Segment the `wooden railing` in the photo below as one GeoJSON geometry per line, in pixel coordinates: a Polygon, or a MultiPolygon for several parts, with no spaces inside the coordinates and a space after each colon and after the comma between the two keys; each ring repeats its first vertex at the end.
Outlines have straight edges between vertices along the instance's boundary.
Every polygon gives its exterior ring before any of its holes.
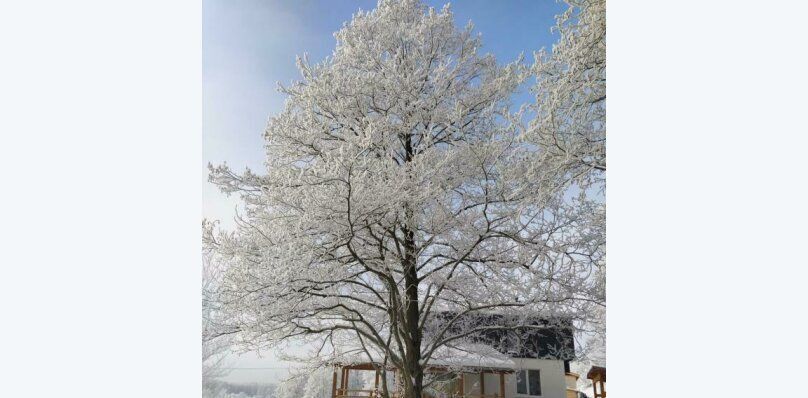
{"type": "Polygon", "coordinates": [[[381,397],[381,393],[377,390],[366,390],[344,389],[336,389],[336,398],[376,398],[381,397]]]}
{"type": "MultiPolygon", "coordinates": [[[[343,389],[336,389],[336,398],[382,398],[382,393],[378,390],[343,389]]],[[[465,394],[453,393],[441,394],[433,396],[432,394],[424,393],[424,397],[431,398],[504,398],[497,394],[465,394]]],[[[399,394],[394,392],[389,393],[389,398],[399,398],[399,394]]]]}

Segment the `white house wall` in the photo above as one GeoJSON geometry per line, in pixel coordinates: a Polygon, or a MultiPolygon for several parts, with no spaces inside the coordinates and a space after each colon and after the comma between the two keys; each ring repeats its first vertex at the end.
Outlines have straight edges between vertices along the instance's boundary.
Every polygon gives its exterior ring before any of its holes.
{"type": "MultiPolygon", "coordinates": [[[[563,361],[559,360],[521,359],[514,358],[513,361],[523,369],[536,369],[540,370],[542,398],[566,398],[566,384],[564,366],[563,361]]],[[[465,378],[464,389],[465,393],[474,395],[480,394],[479,375],[466,373],[465,378]]],[[[500,380],[498,374],[485,374],[485,389],[486,395],[491,394],[499,394],[500,380]]],[[[505,377],[505,398],[520,398],[516,394],[516,379],[515,374],[507,374],[505,377]]]]}

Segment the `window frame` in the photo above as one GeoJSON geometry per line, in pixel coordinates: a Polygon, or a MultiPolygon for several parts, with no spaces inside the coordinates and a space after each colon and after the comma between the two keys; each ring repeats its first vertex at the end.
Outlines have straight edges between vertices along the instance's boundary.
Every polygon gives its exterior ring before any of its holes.
{"type": "Polygon", "coordinates": [[[541,369],[523,369],[515,372],[514,381],[516,385],[515,392],[515,397],[533,398],[538,397],[542,397],[541,369]],[[532,395],[530,389],[530,383],[529,378],[531,372],[535,372],[538,376],[538,381],[539,395],[532,395]],[[524,374],[524,378],[525,386],[526,393],[519,393],[519,384],[520,374],[524,374]]]}

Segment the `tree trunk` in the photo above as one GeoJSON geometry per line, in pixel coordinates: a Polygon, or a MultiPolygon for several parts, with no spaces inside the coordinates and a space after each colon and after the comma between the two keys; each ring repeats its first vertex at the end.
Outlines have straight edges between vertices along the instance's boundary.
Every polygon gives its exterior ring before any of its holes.
{"type": "MultiPolygon", "coordinates": [[[[405,218],[407,223],[402,227],[404,252],[403,265],[404,270],[406,302],[405,313],[406,340],[407,350],[405,361],[406,369],[401,373],[405,378],[402,383],[405,387],[405,398],[422,398],[423,386],[423,367],[421,363],[421,353],[422,333],[419,327],[420,314],[419,303],[419,280],[417,270],[417,249],[415,239],[415,233],[411,228],[414,217],[413,209],[405,203],[405,218]]],[[[411,134],[404,137],[404,163],[412,162],[414,155],[414,149],[411,134]]]]}
{"type": "MultiPolygon", "coordinates": [[[[423,382],[423,368],[421,362],[421,353],[422,333],[419,327],[420,314],[419,307],[419,294],[418,289],[419,281],[417,273],[415,238],[413,231],[405,226],[404,230],[405,265],[404,269],[406,302],[405,314],[406,318],[407,344],[406,370],[403,375],[408,378],[404,381],[406,398],[422,398],[423,382]]],[[[411,216],[411,210],[407,209],[408,216],[411,216]]]]}

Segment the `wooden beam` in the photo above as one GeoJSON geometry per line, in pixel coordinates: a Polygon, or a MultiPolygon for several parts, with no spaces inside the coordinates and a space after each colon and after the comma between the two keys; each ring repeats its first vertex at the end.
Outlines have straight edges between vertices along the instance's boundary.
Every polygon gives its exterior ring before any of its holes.
{"type": "Polygon", "coordinates": [[[459,394],[462,398],[465,394],[464,390],[465,386],[464,384],[465,379],[464,376],[464,372],[463,374],[461,371],[460,376],[459,394]]]}
{"type": "Polygon", "coordinates": [[[484,373],[482,370],[479,374],[480,380],[480,395],[483,396],[485,395],[484,373]]]}
{"type": "Polygon", "coordinates": [[[361,363],[348,365],[344,365],[344,367],[349,369],[356,370],[374,370],[376,369],[380,366],[373,362],[364,362],[366,363],[361,363]]]}
{"type": "Polygon", "coordinates": [[[505,396],[505,380],[504,373],[499,373],[500,379],[500,397],[504,398],[505,396]]]}
{"type": "Polygon", "coordinates": [[[332,388],[332,398],[336,398],[337,380],[337,370],[336,365],[333,369],[332,388]]]}

